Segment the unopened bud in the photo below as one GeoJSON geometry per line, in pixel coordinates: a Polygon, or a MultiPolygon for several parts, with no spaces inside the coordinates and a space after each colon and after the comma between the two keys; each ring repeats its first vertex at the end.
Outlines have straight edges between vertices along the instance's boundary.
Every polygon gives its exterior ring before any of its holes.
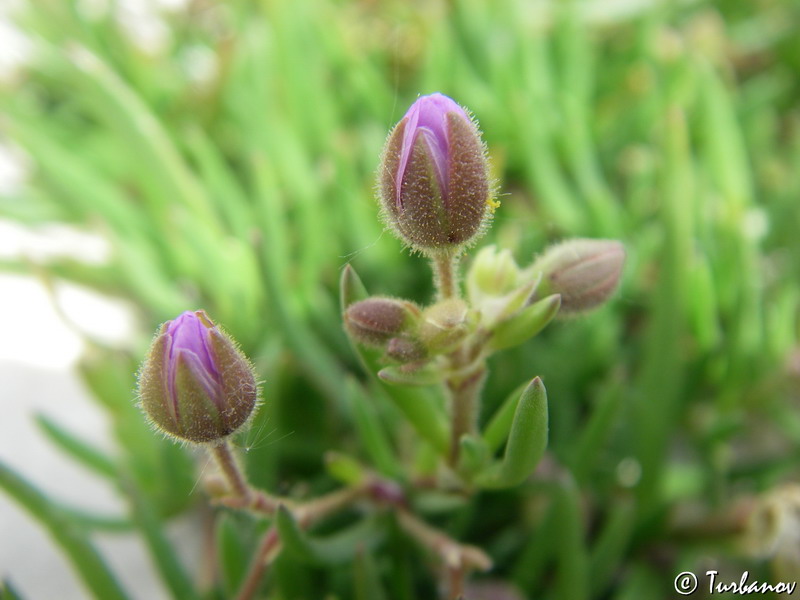
{"type": "Polygon", "coordinates": [[[396,337],[389,340],[386,351],[386,356],[400,363],[409,363],[419,361],[426,358],[427,352],[420,342],[414,339],[403,337],[396,337]]]}
{"type": "Polygon", "coordinates": [[[258,391],[252,365],[231,339],[217,327],[203,311],[187,312],[162,325],[139,372],[138,381],[139,404],[153,425],[165,433],[181,440],[197,443],[214,442],[232,434],[245,424],[256,406],[258,391]]]}
{"type": "Polygon", "coordinates": [[[619,282],[626,255],[624,247],[619,241],[611,240],[573,239],[551,247],[532,267],[533,272],[542,272],[542,280],[536,292],[536,299],[555,294],[561,294],[560,315],[568,315],[590,310],[600,306],[613,294],[619,282]]]}
{"type": "Polygon", "coordinates": [[[477,299],[486,296],[502,296],[514,290],[517,286],[520,279],[520,271],[509,249],[498,250],[496,246],[490,245],[482,248],[476,255],[467,275],[467,287],[470,298],[477,299]]]}
{"type": "Polygon", "coordinates": [[[414,323],[419,314],[419,310],[412,302],[382,297],[371,297],[353,304],[348,307],[344,315],[344,321],[346,329],[353,339],[363,344],[377,346],[382,346],[390,339],[399,335],[414,323]]]}
{"type": "Polygon", "coordinates": [[[467,304],[459,298],[449,298],[429,307],[423,312],[418,332],[419,339],[431,352],[442,352],[446,351],[463,339],[469,333],[467,304]]]}
{"type": "Polygon", "coordinates": [[[390,133],[385,146],[379,171],[379,193],[384,218],[400,238],[414,248],[430,254],[440,251],[452,251],[474,240],[481,231],[490,213],[498,205],[491,197],[485,148],[476,125],[465,110],[448,97],[438,93],[420,97],[390,133]]]}

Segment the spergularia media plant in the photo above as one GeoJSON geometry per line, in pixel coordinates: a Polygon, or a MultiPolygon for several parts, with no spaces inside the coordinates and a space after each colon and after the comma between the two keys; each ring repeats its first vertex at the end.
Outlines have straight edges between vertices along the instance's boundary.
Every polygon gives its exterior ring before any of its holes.
{"type": "Polygon", "coordinates": [[[489,355],[527,342],[556,317],[584,313],[606,302],[617,287],[625,257],[623,246],[617,241],[580,239],[565,241],[546,250],[528,266],[518,266],[509,250],[489,246],[479,249],[462,281],[460,269],[466,250],[485,232],[498,205],[490,178],[486,149],[474,118],[453,100],[439,93],[419,98],[388,136],[378,172],[379,209],[386,224],[408,247],[430,259],[437,294],[427,306],[405,299],[370,295],[350,265],[342,273],[341,292],[344,326],[368,371],[378,377],[372,390],[390,398],[418,435],[418,454],[389,456],[372,421],[363,415],[356,420],[376,465],[372,468],[350,457],[335,455],[328,468],[345,486],[325,496],[304,500],[282,497],[252,486],[238,461],[228,439],[247,424],[258,404],[258,386],[253,367],[237,346],[203,311],[187,312],[161,326],[139,373],[139,403],[154,427],[173,439],[207,448],[218,464],[221,477],[206,485],[216,504],[262,516],[268,523],[238,594],[240,600],[257,597],[270,564],[282,553],[294,557],[339,560],[380,542],[384,522],[373,517],[388,515],[404,533],[426,550],[440,576],[443,598],[464,598],[469,572],[490,570],[493,562],[484,550],[458,541],[420,518],[413,501],[420,487],[467,498],[479,489],[501,489],[518,485],[531,475],[547,445],[548,415],[546,390],[539,376],[525,383],[482,429],[478,420],[489,355]],[[365,519],[347,534],[349,543],[327,544],[314,539],[307,530],[335,513],[357,507],[365,519]]]}

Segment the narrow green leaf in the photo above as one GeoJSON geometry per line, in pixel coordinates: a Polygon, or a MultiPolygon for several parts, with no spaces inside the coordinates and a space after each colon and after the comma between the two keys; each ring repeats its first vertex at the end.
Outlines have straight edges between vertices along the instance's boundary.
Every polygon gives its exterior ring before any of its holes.
{"type": "Polygon", "coordinates": [[[66,69],[70,78],[81,90],[80,98],[117,131],[118,135],[129,142],[131,154],[136,156],[140,162],[150,188],[150,201],[153,214],[159,215],[159,221],[164,222],[167,204],[160,200],[167,199],[189,207],[205,224],[212,225],[218,220],[204,190],[186,164],[169,133],[134,88],[130,87],[101,57],[84,48],[75,45],[67,58],[54,47],[49,58],[60,63],[60,67],[66,69]]]}
{"type": "Polygon", "coordinates": [[[488,343],[488,350],[496,351],[516,346],[523,343],[539,333],[557,314],[561,304],[561,295],[553,294],[527,307],[515,315],[500,323],[496,326],[488,343]]]}
{"type": "Polygon", "coordinates": [[[220,573],[226,598],[233,598],[235,594],[245,577],[251,558],[251,550],[242,538],[233,516],[226,512],[221,512],[217,517],[215,530],[216,550],[220,573]]]}
{"type": "Polygon", "coordinates": [[[67,517],[64,512],[44,494],[5,465],[0,462],[0,487],[27,510],[48,532],[65,553],[81,579],[93,596],[99,600],[126,600],[128,597],[83,530],[75,526],[67,517]]]}
{"type": "Polygon", "coordinates": [[[593,407],[588,422],[582,429],[574,443],[569,463],[576,480],[582,483],[590,479],[593,467],[597,462],[612,435],[614,426],[619,424],[618,416],[623,407],[624,393],[624,383],[618,378],[609,381],[600,392],[596,403],[593,407]]]}
{"type": "Polygon", "coordinates": [[[479,486],[489,488],[503,488],[517,485],[526,479],[533,471],[540,459],[547,445],[548,429],[548,419],[547,398],[545,388],[540,378],[536,377],[521,395],[516,408],[503,460],[494,464],[475,479],[479,486]]]}
{"type": "Polygon", "coordinates": [[[610,506],[605,521],[591,550],[589,563],[590,581],[595,592],[599,592],[611,584],[617,571],[625,558],[625,553],[631,539],[635,522],[631,517],[635,510],[632,499],[628,498],[616,498],[614,503],[610,506]]]}
{"type": "Polygon", "coordinates": [[[86,443],[44,415],[37,415],[35,419],[38,426],[55,445],[90,470],[112,481],[116,481],[118,477],[118,469],[114,460],[108,457],[100,450],[86,443]]]}
{"type": "Polygon", "coordinates": [[[354,595],[356,600],[387,600],[388,597],[381,581],[377,567],[371,553],[360,549],[356,554],[354,562],[354,595]]]}
{"type": "Polygon", "coordinates": [[[421,386],[434,385],[442,382],[444,378],[443,370],[435,364],[429,364],[412,371],[404,371],[402,367],[396,366],[385,367],[376,373],[382,381],[392,385],[421,386]]]}
{"type": "Polygon", "coordinates": [[[574,600],[588,600],[590,596],[589,562],[584,529],[584,519],[582,511],[582,497],[572,477],[568,475],[564,481],[559,483],[557,491],[554,496],[554,504],[557,536],[556,547],[558,565],[555,584],[556,597],[574,600]]]}
{"type": "Polygon", "coordinates": [[[332,451],[325,454],[325,465],[328,472],[333,478],[342,483],[349,485],[357,485],[363,482],[366,474],[364,466],[354,458],[341,452],[334,452],[332,451]]]}
{"type": "Polygon", "coordinates": [[[262,275],[267,288],[272,311],[275,316],[275,322],[293,353],[299,360],[310,379],[327,397],[335,402],[334,407],[339,408],[339,403],[346,395],[343,372],[335,358],[309,328],[297,309],[298,302],[293,293],[287,269],[292,263],[287,254],[289,246],[286,233],[292,229],[287,223],[287,216],[272,168],[260,153],[252,158],[252,166],[262,199],[259,205],[259,218],[264,230],[264,242],[260,256],[262,264],[262,275]]]}
{"type": "Polygon", "coordinates": [[[490,454],[488,446],[483,438],[467,434],[463,436],[460,441],[459,464],[459,472],[464,473],[468,479],[473,474],[479,472],[485,468],[490,458],[490,454]]]}
{"type": "Polygon", "coordinates": [[[134,520],[141,531],[152,557],[154,565],[161,578],[175,598],[183,600],[199,600],[200,596],[171,544],[166,538],[164,528],[154,505],[136,488],[132,482],[125,484],[126,495],[130,502],[134,520]]]}
{"type": "Polygon", "coordinates": [[[67,505],[60,505],[60,508],[66,517],[77,526],[92,531],[96,531],[108,533],[126,533],[134,530],[134,524],[131,519],[126,516],[104,515],[88,512],[84,510],[67,505]]]}
{"type": "Polygon", "coordinates": [[[0,600],[25,600],[16,590],[8,580],[3,580],[0,584],[0,600]]]}
{"type": "Polygon", "coordinates": [[[285,553],[301,561],[318,565],[333,565],[345,563],[351,560],[360,549],[368,551],[375,547],[382,539],[381,531],[377,527],[376,519],[370,518],[364,519],[344,530],[324,538],[313,538],[302,531],[287,507],[281,506],[276,516],[276,522],[285,553]]]}
{"type": "Polygon", "coordinates": [[[373,463],[379,472],[393,478],[399,478],[403,471],[396,459],[390,439],[387,435],[385,428],[381,423],[374,404],[369,401],[362,386],[354,378],[348,378],[348,386],[351,412],[352,412],[359,439],[373,463]]]}
{"type": "Polygon", "coordinates": [[[521,395],[530,384],[524,383],[511,392],[496,411],[483,432],[483,438],[491,453],[497,452],[507,439],[514,419],[514,413],[517,409],[517,404],[521,395]]]}
{"type": "Polygon", "coordinates": [[[340,307],[343,313],[347,307],[354,303],[367,298],[369,294],[362,281],[353,267],[348,262],[343,269],[340,278],[340,307]]]}

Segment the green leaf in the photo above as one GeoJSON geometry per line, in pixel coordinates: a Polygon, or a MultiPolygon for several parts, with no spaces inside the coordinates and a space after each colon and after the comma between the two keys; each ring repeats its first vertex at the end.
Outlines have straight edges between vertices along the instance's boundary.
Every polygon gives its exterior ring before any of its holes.
{"type": "Polygon", "coordinates": [[[485,428],[483,433],[483,437],[488,446],[489,450],[493,453],[500,449],[508,437],[511,427],[518,402],[521,395],[530,383],[524,383],[516,388],[509,394],[500,407],[495,413],[485,428]]]}
{"type": "Polygon", "coordinates": [[[222,512],[217,516],[215,534],[217,558],[226,599],[234,597],[245,577],[251,558],[251,550],[243,538],[236,523],[236,517],[226,512],[222,512]]]}
{"type": "Polygon", "coordinates": [[[356,302],[366,299],[369,295],[365,286],[353,267],[348,262],[343,269],[340,278],[340,307],[343,313],[347,307],[356,302]]]}
{"type": "Polygon", "coordinates": [[[471,474],[476,473],[484,469],[490,457],[489,449],[484,439],[473,435],[465,434],[460,441],[459,464],[459,472],[466,474],[468,479],[471,474]]]}
{"type": "Polygon", "coordinates": [[[435,389],[428,387],[416,387],[412,389],[405,387],[386,384],[377,378],[376,373],[379,369],[379,359],[370,349],[354,344],[355,353],[361,358],[365,370],[373,376],[379,387],[375,392],[384,392],[411,424],[420,436],[424,438],[441,454],[446,454],[448,445],[448,430],[447,419],[443,410],[444,401],[435,389]]]}
{"type": "Polygon", "coordinates": [[[378,378],[385,382],[392,385],[421,386],[426,386],[441,383],[444,378],[444,372],[436,363],[430,363],[412,371],[405,371],[403,367],[395,366],[386,367],[377,372],[378,378]]]}
{"type": "Polygon", "coordinates": [[[171,544],[166,538],[164,528],[154,504],[141,493],[131,482],[125,485],[126,496],[130,500],[134,520],[141,531],[152,557],[157,570],[162,579],[175,598],[183,600],[199,600],[200,596],[171,544]]]}
{"type": "Polygon", "coordinates": [[[115,461],[108,457],[104,453],[81,440],[44,415],[37,415],[35,419],[37,424],[52,442],[67,454],[92,471],[115,482],[118,477],[118,469],[115,461]]]}
{"type": "Polygon", "coordinates": [[[381,423],[374,404],[369,401],[362,386],[355,379],[349,378],[348,384],[350,407],[355,423],[359,441],[363,444],[366,451],[378,471],[385,475],[395,479],[400,478],[403,472],[401,467],[397,461],[390,439],[387,435],[385,428],[381,423]]]}
{"type": "Polygon", "coordinates": [[[599,592],[614,581],[615,575],[625,559],[625,555],[633,533],[635,520],[630,518],[635,511],[635,504],[631,498],[622,497],[616,500],[606,514],[605,520],[598,533],[589,558],[589,579],[592,583],[593,591],[599,592]]]}
{"type": "Polygon", "coordinates": [[[354,562],[354,594],[355,600],[387,600],[388,597],[381,581],[377,567],[371,553],[363,550],[359,550],[356,555],[354,562]]]}
{"type": "Polygon", "coordinates": [[[8,580],[3,580],[0,584],[0,600],[24,600],[22,596],[19,594],[8,580]]]}
{"type": "Polygon", "coordinates": [[[572,477],[568,475],[558,485],[553,498],[555,514],[557,536],[556,547],[558,565],[555,586],[557,597],[573,600],[586,600],[590,597],[589,582],[589,563],[585,537],[582,507],[582,496],[572,477]]]}
{"type": "Polygon", "coordinates": [[[325,454],[325,465],[328,472],[333,478],[342,483],[349,485],[357,485],[363,482],[366,474],[364,466],[354,458],[344,453],[331,451],[325,454]]]}
{"type": "Polygon", "coordinates": [[[280,506],[276,516],[276,522],[285,553],[293,557],[297,560],[317,565],[332,565],[341,564],[352,560],[358,551],[371,550],[382,540],[382,534],[374,518],[366,518],[347,529],[323,538],[313,538],[302,531],[298,524],[290,512],[285,506],[280,506]]]}
{"type": "Polygon", "coordinates": [[[97,600],[126,600],[128,597],[100,555],[91,543],[84,530],[76,526],[56,504],[40,491],[2,463],[0,463],[0,487],[27,510],[48,532],[65,553],[80,578],[97,600]]]}
{"type": "Polygon", "coordinates": [[[540,378],[536,376],[521,396],[516,408],[503,460],[499,463],[495,463],[477,477],[476,482],[479,486],[489,488],[505,488],[517,485],[526,479],[533,471],[542,456],[547,445],[548,429],[548,419],[547,398],[545,388],[540,378]]]}
{"type": "Polygon", "coordinates": [[[561,298],[559,294],[553,294],[529,306],[496,326],[488,343],[488,350],[497,351],[519,345],[536,335],[554,318],[560,308],[561,298]]]}

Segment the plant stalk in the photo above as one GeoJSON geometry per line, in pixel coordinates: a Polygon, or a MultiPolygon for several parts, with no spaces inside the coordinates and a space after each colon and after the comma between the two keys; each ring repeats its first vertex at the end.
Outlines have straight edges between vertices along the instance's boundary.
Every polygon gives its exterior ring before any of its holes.
{"type": "Polygon", "coordinates": [[[246,502],[252,497],[253,491],[232,452],[228,440],[224,440],[212,448],[211,452],[220,468],[233,494],[246,502]]]}
{"type": "MultiPolygon", "coordinates": [[[[480,396],[487,374],[485,363],[481,361],[476,368],[466,375],[448,378],[445,383],[451,402],[451,433],[449,459],[449,464],[455,468],[458,463],[460,448],[460,441],[463,435],[475,433],[477,426],[477,417],[480,405],[480,396]]],[[[463,359],[459,356],[451,358],[454,367],[458,367],[463,359]]]]}
{"type": "Polygon", "coordinates": [[[436,254],[431,257],[432,268],[434,275],[434,283],[440,300],[457,297],[459,296],[455,266],[456,260],[456,255],[450,251],[444,253],[436,254]]]}

